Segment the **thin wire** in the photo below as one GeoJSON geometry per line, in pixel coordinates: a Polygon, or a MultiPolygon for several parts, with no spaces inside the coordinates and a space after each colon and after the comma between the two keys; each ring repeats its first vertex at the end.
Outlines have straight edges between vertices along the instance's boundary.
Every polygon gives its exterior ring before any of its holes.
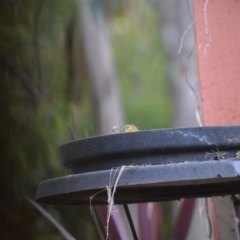
{"type": "Polygon", "coordinates": [[[193,49],[191,51],[188,56],[187,63],[187,71],[185,77],[186,82],[190,90],[192,95],[195,100],[196,108],[197,108],[195,113],[196,115],[197,121],[198,123],[202,128],[203,124],[202,118],[201,111],[200,101],[194,88],[189,81],[188,76],[189,65],[190,59],[193,54],[195,50],[195,47],[193,47],[193,49]]]}
{"type": "Polygon", "coordinates": [[[205,198],[205,204],[207,219],[209,228],[209,232],[208,236],[210,240],[212,237],[212,231],[213,233],[212,225],[210,217],[209,206],[208,202],[208,198],[205,198]]]}
{"type": "MultiPolygon", "coordinates": [[[[188,86],[195,100],[197,109],[196,110],[196,117],[199,125],[202,126],[203,126],[201,111],[200,101],[195,90],[189,81],[188,76],[189,65],[190,59],[193,54],[195,50],[195,47],[193,47],[193,48],[189,54],[188,56],[187,63],[187,68],[186,79],[185,79],[188,86]]],[[[200,206],[200,215],[202,219],[203,223],[204,222],[202,214],[203,209],[205,209],[207,221],[207,226],[208,224],[209,229],[206,228],[206,231],[208,235],[209,239],[211,239],[213,230],[212,231],[212,226],[209,209],[208,202],[208,198],[205,198],[203,203],[203,207],[201,208],[200,206]]],[[[206,19],[205,20],[205,30],[207,27],[207,22],[206,9],[208,2],[208,0],[205,1],[203,12],[206,19]]],[[[193,15],[191,9],[190,4],[188,0],[186,0],[187,5],[189,13],[189,14],[193,20],[193,15]]],[[[208,29],[204,31],[206,31],[206,35],[209,36],[208,29]]],[[[195,23],[196,21],[197,20],[193,21],[195,23]]]]}
{"type": "Polygon", "coordinates": [[[104,237],[104,231],[101,224],[100,225],[100,221],[97,215],[97,212],[95,207],[93,207],[93,211],[91,212],[93,217],[94,222],[96,226],[100,239],[102,240],[106,239],[104,237]]]}
{"type": "Polygon", "coordinates": [[[194,16],[193,18],[192,8],[188,0],[186,0],[187,7],[189,12],[190,17],[191,15],[191,20],[193,20],[194,16]]]}
{"type": "Polygon", "coordinates": [[[124,209],[129,223],[133,237],[134,240],[138,240],[137,234],[134,226],[130,212],[127,204],[123,204],[124,209]]]}

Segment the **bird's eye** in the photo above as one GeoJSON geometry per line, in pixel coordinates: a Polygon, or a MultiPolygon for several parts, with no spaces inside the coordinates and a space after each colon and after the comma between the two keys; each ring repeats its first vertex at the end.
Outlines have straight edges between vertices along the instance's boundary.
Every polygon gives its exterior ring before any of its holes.
{"type": "Polygon", "coordinates": [[[132,126],[127,126],[127,129],[130,130],[132,129],[132,126]]]}

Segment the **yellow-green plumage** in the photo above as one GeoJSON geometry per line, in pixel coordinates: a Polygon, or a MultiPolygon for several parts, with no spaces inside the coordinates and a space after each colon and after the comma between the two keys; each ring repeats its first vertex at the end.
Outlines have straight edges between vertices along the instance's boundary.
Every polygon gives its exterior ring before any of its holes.
{"type": "Polygon", "coordinates": [[[135,132],[140,130],[136,127],[137,126],[130,124],[126,124],[128,125],[122,126],[124,127],[124,131],[127,132],[135,132]]]}

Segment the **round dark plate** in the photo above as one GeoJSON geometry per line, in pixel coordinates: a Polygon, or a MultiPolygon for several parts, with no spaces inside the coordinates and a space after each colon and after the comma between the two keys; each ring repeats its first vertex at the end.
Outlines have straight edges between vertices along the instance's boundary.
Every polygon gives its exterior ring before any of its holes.
{"type": "Polygon", "coordinates": [[[116,203],[130,203],[179,199],[185,197],[200,197],[238,193],[240,189],[240,163],[238,159],[240,155],[240,126],[226,126],[224,127],[210,127],[152,130],[131,133],[115,134],[84,139],[64,144],[59,148],[63,164],[68,169],[74,174],[67,176],[45,181],[39,185],[36,198],[39,202],[53,204],[89,204],[91,195],[96,194],[92,200],[92,204],[107,204],[107,194],[105,188],[114,186],[120,169],[124,168],[117,186],[117,190],[114,199],[116,203]]]}
{"type": "Polygon", "coordinates": [[[236,153],[240,148],[240,126],[229,126],[227,127],[207,127],[191,128],[169,129],[154,130],[142,131],[131,133],[114,134],[89,138],[75,141],[64,144],[59,149],[63,164],[66,168],[70,170],[74,173],[80,173],[96,171],[107,170],[124,165],[141,165],[148,164],[152,165],[190,161],[203,161],[221,158],[229,158],[236,157],[236,153]],[[218,156],[218,152],[225,152],[224,156],[218,156]]]}

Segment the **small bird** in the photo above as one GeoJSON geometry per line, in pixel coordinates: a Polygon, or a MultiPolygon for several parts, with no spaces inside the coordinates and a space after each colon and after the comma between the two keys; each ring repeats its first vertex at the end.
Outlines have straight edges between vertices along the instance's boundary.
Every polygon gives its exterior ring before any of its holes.
{"type": "Polygon", "coordinates": [[[136,127],[137,126],[130,124],[126,124],[128,125],[123,126],[125,130],[125,132],[136,132],[140,130],[136,127]]]}
{"type": "Polygon", "coordinates": [[[119,129],[121,133],[126,132],[124,133],[131,132],[136,132],[140,130],[136,127],[137,126],[130,124],[126,124],[128,125],[119,126],[115,126],[113,127],[113,131],[114,133],[115,129],[119,129]]]}

